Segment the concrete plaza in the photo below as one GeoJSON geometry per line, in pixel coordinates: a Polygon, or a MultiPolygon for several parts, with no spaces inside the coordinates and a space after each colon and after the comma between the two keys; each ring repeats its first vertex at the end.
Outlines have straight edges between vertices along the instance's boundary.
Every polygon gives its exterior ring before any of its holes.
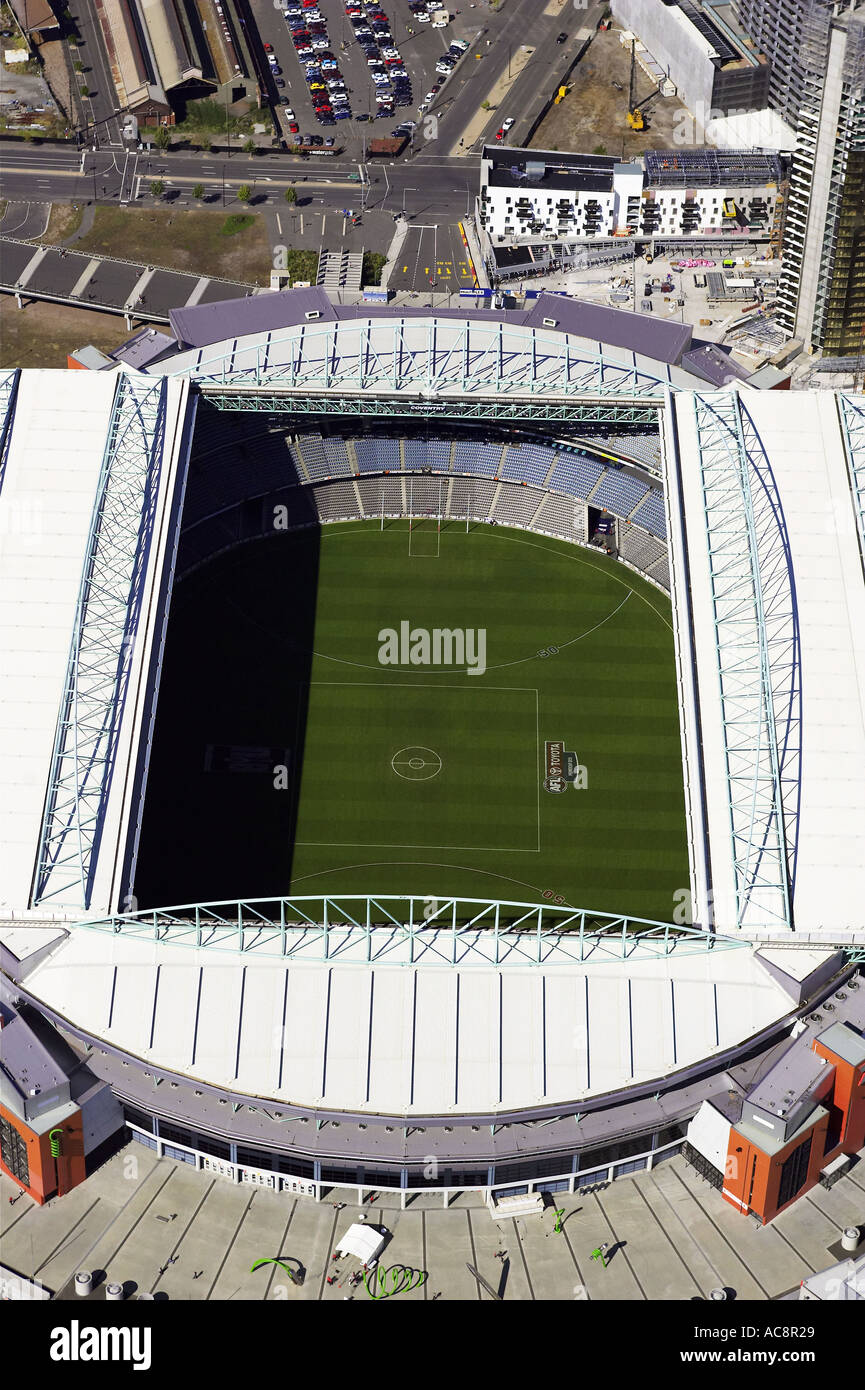
{"type": "MultiPolygon", "coordinates": [[[[552,1206],[541,1216],[495,1220],[479,1202],[459,1195],[446,1210],[433,1195],[417,1196],[403,1212],[394,1193],[364,1207],[365,1217],[390,1235],[380,1263],[427,1271],[427,1280],[401,1298],[460,1300],[489,1299],[466,1267],[470,1263],[505,1300],[701,1300],[721,1286],[740,1300],[769,1300],[794,1291],[804,1277],[835,1262],[831,1249],[844,1226],[865,1224],[865,1152],[833,1189],[816,1188],[764,1229],[741,1216],[677,1156],[653,1170],[625,1178],[599,1191],[556,1195],[555,1204],[564,1210],[563,1231],[557,1234],[552,1206]],[[603,1241],[609,1246],[606,1269],[590,1255],[603,1241]]],[[[130,1143],[78,1188],[40,1209],[25,1195],[8,1205],[18,1189],[5,1175],[1,1180],[2,1263],[58,1292],[78,1270],[99,1271],[132,1290],[174,1300],[368,1299],[362,1285],[353,1292],[347,1278],[356,1263],[331,1259],[339,1239],[360,1213],[352,1200],[340,1211],[332,1204],[350,1193],[336,1191],[319,1205],[308,1198],[232,1184],[130,1143]],[[274,1264],[251,1271],[256,1260],[283,1257],[304,1279],[296,1285],[274,1264]]]]}

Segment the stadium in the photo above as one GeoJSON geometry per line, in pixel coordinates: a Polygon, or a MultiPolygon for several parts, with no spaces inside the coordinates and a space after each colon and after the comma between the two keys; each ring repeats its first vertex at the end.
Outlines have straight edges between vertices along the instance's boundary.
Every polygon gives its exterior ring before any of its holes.
{"type": "Polygon", "coordinates": [[[319,290],[298,290],[172,312],[170,335],[144,329],[94,372],[9,371],[1,380],[2,672],[2,860],[3,1168],[39,1200],[79,1183],[122,1136],[221,1177],[320,1197],[331,1189],[484,1193],[490,1199],[594,1187],[684,1152],[737,1209],[768,1220],[865,1139],[865,996],[857,974],[865,949],[865,678],[856,657],[865,627],[865,398],[708,385],[696,369],[690,329],[545,294],[524,310],[338,308],[319,290]]]}

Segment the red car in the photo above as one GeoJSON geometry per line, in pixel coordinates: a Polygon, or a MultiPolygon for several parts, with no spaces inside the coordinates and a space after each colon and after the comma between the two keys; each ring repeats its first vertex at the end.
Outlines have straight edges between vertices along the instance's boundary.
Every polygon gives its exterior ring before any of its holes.
{"type": "Polygon", "coordinates": [[[497,141],[502,141],[505,133],[503,128],[499,128],[497,132],[495,137],[497,141]]]}
{"type": "Polygon", "coordinates": [[[289,131],[294,134],[299,132],[299,126],[297,122],[293,122],[289,124],[289,131]]]}

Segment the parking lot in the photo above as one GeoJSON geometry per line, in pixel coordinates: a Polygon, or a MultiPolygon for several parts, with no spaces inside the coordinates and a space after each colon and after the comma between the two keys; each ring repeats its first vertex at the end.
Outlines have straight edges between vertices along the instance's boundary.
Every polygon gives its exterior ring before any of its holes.
{"type": "Polygon", "coordinates": [[[456,33],[453,21],[445,28],[434,27],[435,14],[424,24],[410,11],[409,0],[384,0],[378,5],[369,0],[321,0],[304,10],[304,0],[285,0],[282,10],[265,0],[251,0],[254,17],[269,60],[283,135],[290,147],[298,142],[296,137],[314,136],[314,143],[333,139],[333,148],[362,160],[368,140],[389,135],[403,117],[417,118],[417,108],[445,75],[435,73],[435,64],[443,58],[456,33]],[[347,100],[335,102],[323,125],[317,118],[312,98],[323,100],[328,81],[341,81],[344,88],[335,91],[347,100]],[[320,73],[321,88],[313,92],[307,82],[306,65],[312,62],[335,63],[320,73]],[[290,25],[306,25],[300,32],[310,35],[309,51],[297,56],[290,25]],[[376,40],[381,73],[377,83],[361,41],[371,48],[376,40]],[[398,72],[409,79],[400,86],[381,80],[385,74],[398,72]],[[393,96],[390,106],[376,101],[377,93],[393,96]],[[383,50],[394,49],[399,59],[385,60],[383,50]],[[385,14],[387,26],[375,16],[385,14]],[[339,108],[350,114],[338,115],[339,108]]]}

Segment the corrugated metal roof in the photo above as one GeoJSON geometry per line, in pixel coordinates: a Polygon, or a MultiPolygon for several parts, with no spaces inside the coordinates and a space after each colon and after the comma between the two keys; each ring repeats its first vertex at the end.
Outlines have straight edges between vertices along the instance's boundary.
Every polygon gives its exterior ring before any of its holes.
{"type": "MultiPolygon", "coordinates": [[[[333,321],[337,317],[330,299],[322,288],[287,290],[170,310],[169,317],[175,337],[182,347],[202,347],[243,336],[284,328],[304,321],[304,313],[317,311],[323,321],[333,321]]],[[[369,317],[369,305],[364,314],[369,317]]]]}
{"type": "Polygon", "coordinates": [[[690,325],[655,321],[645,316],[555,294],[541,294],[524,318],[525,326],[542,328],[544,318],[556,318],[558,330],[613,347],[619,347],[671,365],[679,364],[683,354],[690,346],[693,337],[690,325]]]}

